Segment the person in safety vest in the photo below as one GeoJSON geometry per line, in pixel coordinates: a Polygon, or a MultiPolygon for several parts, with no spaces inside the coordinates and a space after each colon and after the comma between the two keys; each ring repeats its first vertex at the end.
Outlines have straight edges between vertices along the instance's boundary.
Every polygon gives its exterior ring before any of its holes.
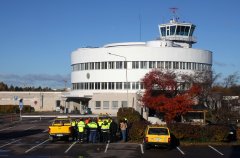
{"type": "Polygon", "coordinates": [[[89,142],[96,143],[96,137],[97,133],[98,125],[95,120],[91,120],[87,125],[89,129],[89,133],[90,131],[89,136],[89,142]]]}
{"type": "Polygon", "coordinates": [[[103,119],[100,119],[99,117],[98,122],[98,130],[100,138],[99,137],[100,141],[101,143],[102,141],[102,136],[101,127],[103,123],[103,119]]]}
{"type": "Polygon", "coordinates": [[[86,127],[85,123],[81,117],[80,120],[77,124],[78,130],[78,142],[79,140],[82,144],[84,141],[84,137],[85,127],[86,127]]]}
{"type": "Polygon", "coordinates": [[[77,127],[77,122],[74,118],[71,122],[72,129],[72,133],[73,141],[76,140],[77,140],[78,133],[77,130],[78,132],[77,127]]]}
{"type": "Polygon", "coordinates": [[[108,121],[105,120],[102,125],[101,127],[101,131],[104,144],[105,143],[109,142],[109,141],[110,135],[109,137],[110,133],[109,129],[110,127],[110,123],[109,125],[108,121]]]}

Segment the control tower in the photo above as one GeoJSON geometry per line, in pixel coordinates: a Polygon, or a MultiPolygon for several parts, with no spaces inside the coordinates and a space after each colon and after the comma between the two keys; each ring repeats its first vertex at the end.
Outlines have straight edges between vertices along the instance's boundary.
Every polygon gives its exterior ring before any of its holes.
{"type": "MultiPolygon", "coordinates": [[[[196,26],[193,24],[192,23],[180,22],[178,17],[174,15],[173,19],[171,19],[169,23],[159,25],[160,39],[160,40],[171,41],[172,41],[175,46],[177,46],[185,48],[191,48],[193,44],[197,42],[195,36],[194,38],[193,33],[194,31],[196,26]]],[[[175,14],[175,10],[173,13],[175,14]]]]}

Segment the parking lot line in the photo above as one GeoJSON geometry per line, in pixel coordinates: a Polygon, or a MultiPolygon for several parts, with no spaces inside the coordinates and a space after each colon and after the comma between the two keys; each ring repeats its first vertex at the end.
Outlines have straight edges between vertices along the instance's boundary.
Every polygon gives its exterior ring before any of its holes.
{"type": "Polygon", "coordinates": [[[47,129],[43,131],[43,133],[47,132],[49,129],[47,129]]]}
{"type": "Polygon", "coordinates": [[[104,153],[106,153],[109,145],[109,143],[107,143],[104,153]]]}
{"type": "Polygon", "coordinates": [[[144,155],[143,144],[140,144],[141,151],[142,155],[143,153],[144,155]]]}
{"type": "Polygon", "coordinates": [[[31,127],[30,127],[24,130],[28,130],[33,128],[37,126],[33,126],[31,127]]]}
{"type": "Polygon", "coordinates": [[[224,154],[219,151],[215,148],[210,145],[207,146],[209,147],[218,153],[223,156],[224,154]]]}
{"type": "Polygon", "coordinates": [[[176,147],[179,152],[183,155],[185,155],[185,153],[178,147],[176,147]]]}
{"type": "Polygon", "coordinates": [[[18,140],[13,141],[1,146],[0,147],[1,148],[2,148],[9,145],[21,140],[22,139],[18,139],[18,140]]]}
{"type": "Polygon", "coordinates": [[[67,153],[77,142],[76,140],[75,142],[70,145],[70,147],[63,153],[67,153]]]}
{"type": "Polygon", "coordinates": [[[0,131],[8,130],[9,129],[14,128],[12,127],[7,127],[9,128],[1,129],[0,131]]]}
{"type": "Polygon", "coordinates": [[[48,141],[50,140],[48,139],[43,142],[35,146],[34,146],[31,148],[25,151],[25,153],[27,153],[33,149],[47,142],[48,141]]]}

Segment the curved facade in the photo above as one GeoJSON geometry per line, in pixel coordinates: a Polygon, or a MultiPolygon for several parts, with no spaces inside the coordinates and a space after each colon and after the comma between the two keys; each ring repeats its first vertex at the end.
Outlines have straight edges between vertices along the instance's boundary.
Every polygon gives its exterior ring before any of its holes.
{"type": "Polygon", "coordinates": [[[68,97],[88,98],[90,100],[84,104],[92,109],[96,113],[104,112],[115,113],[119,107],[126,106],[137,107],[137,93],[144,89],[141,80],[147,72],[153,69],[169,69],[181,73],[193,73],[196,71],[211,71],[212,63],[212,52],[210,51],[190,48],[194,42],[195,44],[195,37],[193,42],[192,37],[194,25],[187,23],[180,23],[172,21],[168,24],[160,25],[160,31],[166,31],[165,33],[161,32],[161,36],[159,40],[144,42],[129,42],[108,44],[102,47],[96,48],[81,48],[71,53],[71,64],[72,70],[71,74],[72,90],[68,97]],[[176,32],[184,28],[185,31],[190,31],[182,34],[176,32]],[[175,29],[175,34],[174,30],[170,30],[170,28],[175,29]],[[167,30],[171,31],[168,35],[167,30]]]}

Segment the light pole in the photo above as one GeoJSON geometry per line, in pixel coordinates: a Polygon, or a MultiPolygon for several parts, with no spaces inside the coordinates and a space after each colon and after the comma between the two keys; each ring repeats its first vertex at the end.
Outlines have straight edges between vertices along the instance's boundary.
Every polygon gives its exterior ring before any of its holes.
{"type": "MultiPolygon", "coordinates": [[[[110,55],[116,56],[124,58],[126,65],[126,75],[125,73],[126,77],[126,84],[127,98],[127,108],[128,106],[128,102],[129,104],[128,100],[129,102],[128,97],[128,87],[129,89],[128,84],[128,79],[127,66],[127,58],[125,56],[117,55],[119,54],[107,53],[110,55]]],[[[124,63],[124,65],[125,65],[125,64],[124,63]]],[[[123,107],[122,108],[123,110],[123,107]]]]}

